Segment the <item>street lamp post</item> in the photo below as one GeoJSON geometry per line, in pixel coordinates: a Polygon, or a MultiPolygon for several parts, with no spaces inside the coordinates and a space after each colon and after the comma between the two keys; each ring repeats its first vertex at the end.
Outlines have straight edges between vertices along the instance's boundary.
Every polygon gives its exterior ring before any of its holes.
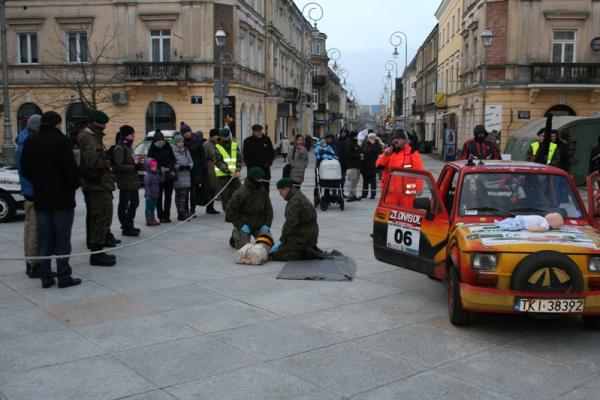
{"type": "MultiPolygon", "coordinates": [[[[398,58],[399,54],[398,47],[404,44],[405,50],[405,64],[404,73],[406,73],[408,62],[408,40],[407,36],[404,32],[400,31],[395,31],[390,37],[390,44],[394,47],[394,51],[392,54],[394,58],[398,58]]],[[[407,112],[407,101],[403,101],[403,112],[405,128],[407,128],[407,121],[408,117],[407,112]]]]}
{"type": "Polygon", "coordinates": [[[10,107],[8,73],[8,61],[7,40],[5,16],[5,0],[0,0],[0,24],[2,48],[2,74],[3,96],[3,112],[4,140],[2,146],[4,162],[8,164],[14,164],[16,147],[12,140],[12,131],[10,115],[10,107]]]}
{"type": "Polygon", "coordinates": [[[487,29],[481,33],[482,44],[484,48],[484,64],[482,72],[482,116],[481,123],[485,126],[486,103],[487,91],[487,78],[488,56],[488,51],[491,46],[492,42],[493,34],[491,30],[487,29]]]}
{"type": "Polygon", "coordinates": [[[224,48],[227,36],[226,32],[222,28],[218,28],[215,33],[215,38],[216,46],[219,47],[220,52],[219,57],[219,62],[220,66],[219,71],[219,85],[218,83],[219,91],[219,121],[218,125],[217,125],[219,129],[223,127],[224,111],[224,93],[225,89],[224,82],[224,48]]]}
{"type": "MultiPolygon", "coordinates": [[[[392,95],[393,91],[397,90],[396,83],[397,85],[398,73],[398,64],[393,60],[389,60],[385,63],[385,67],[388,73],[387,75],[387,79],[391,80],[392,78],[391,71],[395,69],[395,78],[396,78],[393,83],[393,85],[390,85],[390,94],[392,95]]],[[[394,118],[394,123],[395,121],[395,102],[396,96],[391,96],[392,100],[392,115],[394,118]]]]}
{"type": "Polygon", "coordinates": [[[337,62],[340,58],[341,56],[341,52],[336,48],[329,48],[331,49],[327,50],[327,55],[329,59],[334,61],[332,68],[333,72],[338,70],[338,66],[337,62]]]}
{"type": "Polygon", "coordinates": [[[303,7],[302,11],[302,15],[306,15],[306,17],[312,21],[314,25],[313,30],[313,34],[318,32],[317,22],[323,18],[323,10],[321,6],[317,3],[313,2],[309,2],[303,7]]]}

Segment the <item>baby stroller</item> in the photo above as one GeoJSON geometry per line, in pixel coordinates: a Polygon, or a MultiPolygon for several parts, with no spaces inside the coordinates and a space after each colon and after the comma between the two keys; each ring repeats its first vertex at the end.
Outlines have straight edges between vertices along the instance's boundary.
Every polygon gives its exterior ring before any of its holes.
{"type": "Polygon", "coordinates": [[[343,190],[341,186],[341,181],[342,175],[341,166],[338,160],[321,160],[318,164],[315,170],[316,180],[315,178],[314,201],[314,206],[319,207],[320,205],[321,210],[326,211],[330,204],[339,204],[340,210],[344,211],[344,205],[343,190]]]}

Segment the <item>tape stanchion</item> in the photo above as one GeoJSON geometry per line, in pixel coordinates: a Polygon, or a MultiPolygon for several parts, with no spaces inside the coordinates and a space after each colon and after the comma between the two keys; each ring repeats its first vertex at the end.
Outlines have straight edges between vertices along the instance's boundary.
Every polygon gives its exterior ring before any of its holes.
{"type": "MultiPolygon", "coordinates": [[[[66,258],[75,258],[88,256],[103,253],[110,253],[119,250],[140,245],[172,231],[178,228],[191,220],[197,213],[193,213],[189,217],[169,228],[156,233],[146,238],[140,240],[115,247],[92,252],[91,251],[80,253],[76,253],[64,255],[56,255],[40,257],[0,257],[0,261],[31,261],[52,260],[66,258]]],[[[227,183],[207,204],[214,202],[231,183],[236,178],[232,177],[227,183]]]]}

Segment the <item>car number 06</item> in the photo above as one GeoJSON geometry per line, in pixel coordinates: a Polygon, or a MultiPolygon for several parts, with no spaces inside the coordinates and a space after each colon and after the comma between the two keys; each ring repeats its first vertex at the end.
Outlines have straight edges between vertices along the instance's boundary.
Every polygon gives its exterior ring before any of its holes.
{"type": "Polygon", "coordinates": [[[420,233],[419,228],[403,225],[392,222],[388,223],[387,242],[387,247],[403,252],[415,255],[419,254],[420,233]]]}
{"type": "Polygon", "coordinates": [[[412,231],[408,231],[408,230],[404,231],[401,229],[396,229],[396,231],[394,234],[394,239],[397,244],[403,244],[408,247],[411,247],[413,242],[412,237],[412,231]]]}

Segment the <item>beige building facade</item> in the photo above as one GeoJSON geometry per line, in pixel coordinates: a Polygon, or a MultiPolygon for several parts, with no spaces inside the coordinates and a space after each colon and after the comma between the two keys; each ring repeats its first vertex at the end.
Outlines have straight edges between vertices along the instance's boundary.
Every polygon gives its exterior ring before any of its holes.
{"type": "Polygon", "coordinates": [[[229,89],[224,97],[224,117],[221,124],[229,127],[240,142],[249,135],[253,124],[262,124],[276,143],[280,134],[310,133],[313,120],[311,102],[311,27],[291,0],[201,0],[127,1],[95,0],[76,2],[64,0],[10,1],[6,6],[10,97],[14,135],[23,128],[30,114],[51,110],[63,115],[65,132],[70,135],[84,123],[91,109],[101,109],[111,117],[105,141],[109,145],[122,124],[132,125],[137,133],[136,143],[148,132],[159,128],[177,130],[182,122],[206,133],[219,125],[219,97],[215,90],[215,81],[219,78],[221,49],[223,49],[223,75],[229,89]],[[225,46],[220,49],[215,43],[215,31],[221,27],[227,34],[225,46]]]}

